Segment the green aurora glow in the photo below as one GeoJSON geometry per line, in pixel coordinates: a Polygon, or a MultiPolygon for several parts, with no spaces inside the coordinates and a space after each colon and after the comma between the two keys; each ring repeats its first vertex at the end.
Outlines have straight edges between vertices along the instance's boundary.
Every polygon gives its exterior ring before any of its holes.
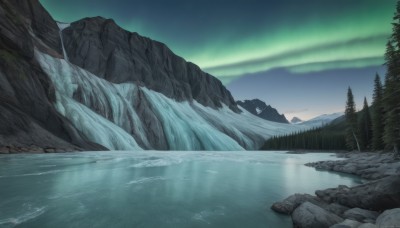
{"type": "MultiPolygon", "coordinates": [[[[124,28],[166,43],[175,53],[196,64],[206,71],[221,79],[224,83],[228,83],[237,77],[250,73],[262,72],[271,69],[282,67],[294,72],[312,72],[338,68],[376,66],[384,63],[383,56],[385,49],[385,44],[391,32],[391,21],[396,0],[377,1],[373,0],[358,1],[359,5],[348,7],[343,4],[343,9],[333,12],[318,12],[318,8],[300,10],[299,14],[291,16],[270,12],[266,8],[265,13],[275,14],[256,24],[248,24],[252,32],[241,32],[242,28],[247,23],[238,23],[238,27],[226,20],[216,21],[214,28],[203,28],[199,19],[193,18],[194,28],[189,29],[185,24],[169,23],[155,25],[161,21],[151,23],[151,18],[142,17],[133,15],[129,18],[118,16],[118,12],[113,8],[108,9],[103,7],[81,8],[51,0],[40,0],[57,20],[64,21],[74,21],[83,17],[100,15],[113,18],[124,28]],[[185,33],[196,33],[196,40],[185,40],[185,33]],[[174,34],[165,31],[171,30],[178,31],[180,27],[184,28],[181,34],[174,34]],[[164,24],[167,28],[166,30],[160,29],[164,24]]],[[[249,15],[252,12],[243,12],[249,15]]]]}

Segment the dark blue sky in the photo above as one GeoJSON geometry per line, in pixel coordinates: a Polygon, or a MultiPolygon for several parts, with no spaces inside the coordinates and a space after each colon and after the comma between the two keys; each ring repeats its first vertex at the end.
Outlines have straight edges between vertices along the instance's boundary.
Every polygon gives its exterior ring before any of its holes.
{"type": "Polygon", "coordinates": [[[340,111],[345,101],[345,91],[349,85],[353,87],[357,101],[361,101],[363,96],[370,97],[373,77],[376,71],[382,71],[383,58],[385,43],[391,32],[391,18],[393,14],[396,0],[379,1],[375,0],[308,0],[303,1],[293,0],[205,0],[201,1],[189,0],[79,0],[60,1],[50,0],[40,0],[57,21],[71,22],[89,16],[101,16],[114,19],[121,26],[126,29],[165,43],[177,54],[194,63],[223,81],[237,99],[248,98],[258,98],[263,99],[291,117],[295,115],[305,119],[319,114],[340,111]],[[285,91],[285,96],[276,96],[278,91],[285,91]],[[309,110],[302,112],[288,112],[297,110],[309,110]],[[268,88],[261,92],[263,87],[268,88]]]}
{"type": "MultiPolygon", "coordinates": [[[[281,107],[281,111],[288,117],[298,116],[307,118],[319,115],[322,113],[329,113],[340,112],[344,110],[348,85],[352,88],[359,109],[363,107],[361,105],[365,95],[370,102],[372,98],[373,82],[375,74],[370,72],[376,72],[377,67],[373,66],[372,67],[345,69],[335,69],[318,72],[304,73],[292,73],[283,68],[247,75],[238,79],[233,81],[228,87],[231,91],[235,91],[236,97],[240,99],[250,99],[253,97],[263,97],[267,103],[275,107],[281,107]],[[250,94],[246,91],[252,91],[250,94]],[[281,105],[283,104],[292,104],[290,105],[281,105]]],[[[384,68],[380,66],[379,75],[384,75],[384,68]]]]}

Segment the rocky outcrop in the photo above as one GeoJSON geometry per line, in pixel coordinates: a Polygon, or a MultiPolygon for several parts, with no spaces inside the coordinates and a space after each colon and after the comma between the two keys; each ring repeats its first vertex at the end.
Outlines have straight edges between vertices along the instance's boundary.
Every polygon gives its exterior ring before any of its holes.
{"type": "Polygon", "coordinates": [[[218,79],[202,71],[199,67],[192,63],[188,63],[182,58],[174,54],[166,45],[127,31],[118,26],[113,20],[100,17],[86,18],[73,23],[62,32],[66,51],[70,62],[94,74],[111,82],[116,83],[132,82],[163,94],[178,101],[190,101],[195,100],[203,105],[215,108],[220,107],[224,104],[228,106],[234,111],[239,112],[239,111],[230,93],[222,84],[218,79]]]}
{"type": "Polygon", "coordinates": [[[363,224],[361,223],[360,222],[348,219],[346,219],[346,220],[340,223],[334,225],[329,228],[356,228],[363,224]]]}
{"type": "Polygon", "coordinates": [[[370,223],[365,223],[363,224],[362,224],[356,228],[377,228],[379,227],[374,224],[370,223]]]}
{"type": "Polygon", "coordinates": [[[353,208],[344,212],[344,216],[345,218],[354,220],[365,223],[369,223],[370,222],[374,223],[379,214],[378,212],[374,211],[367,210],[359,208],[353,208]]]}
{"type": "Polygon", "coordinates": [[[293,224],[295,228],[328,228],[333,225],[339,223],[344,220],[338,216],[315,205],[309,202],[305,202],[295,209],[292,215],[293,224]]]}
{"type": "Polygon", "coordinates": [[[395,176],[391,176],[375,181],[353,187],[339,186],[341,187],[322,190],[316,191],[316,195],[320,198],[327,202],[336,202],[341,204],[352,208],[356,207],[369,210],[378,211],[399,207],[400,205],[400,189],[397,187],[400,186],[400,176],[396,175],[395,176]]]}
{"type": "Polygon", "coordinates": [[[286,214],[290,215],[298,206],[305,202],[310,202],[316,205],[319,205],[323,203],[318,197],[307,194],[294,194],[283,200],[284,201],[274,203],[271,207],[271,209],[279,213],[286,214]]]}
{"type": "Polygon", "coordinates": [[[254,115],[266,120],[282,123],[289,123],[289,122],[284,115],[285,114],[279,114],[277,110],[269,105],[266,105],[266,103],[258,99],[255,99],[251,100],[237,101],[237,105],[241,106],[242,107],[254,115]]]}
{"type": "Polygon", "coordinates": [[[400,208],[395,208],[397,209],[388,210],[384,212],[378,217],[376,221],[376,225],[379,227],[399,227],[400,225],[400,208]]]}
{"type": "MultiPolygon", "coordinates": [[[[80,148],[93,149],[106,149],[96,144],[91,143],[82,138],[79,132],[63,117],[55,110],[52,103],[55,99],[53,85],[34,58],[34,48],[40,34],[45,37],[41,42],[43,47],[48,45],[57,47],[59,43],[54,39],[52,20],[50,16],[46,13],[37,0],[27,1],[14,1],[2,0],[0,4],[0,146],[4,152],[27,152],[28,148],[43,148],[57,148],[61,150],[80,150],[80,148]]],[[[53,54],[58,55],[55,50],[53,54]]]]}
{"type": "Polygon", "coordinates": [[[322,208],[327,211],[343,217],[344,212],[349,210],[350,208],[347,207],[336,203],[330,203],[330,204],[315,196],[314,196],[307,194],[296,194],[292,195],[280,202],[275,202],[270,208],[276,212],[283,214],[291,215],[296,208],[300,205],[306,202],[309,202],[313,204],[322,208]]]}
{"type": "Polygon", "coordinates": [[[27,28],[31,36],[36,47],[41,49],[41,51],[55,55],[62,53],[61,48],[61,43],[59,35],[59,31],[58,27],[56,23],[51,16],[37,0],[16,0],[8,2],[12,3],[12,7],[15,8],[17,14],[20,18],[24,17],[24,20],[27,24],[27,28]]]}
{"type": "MultiPolygon", "coordinates": [[[[336,188],[315,191],[316,196],[297,194],[291,196],[280,202],[274,203],[271,209],[279,213],[285,214],[296,213],[300,201],[301,205],[309,203],[306,208],[310,208],[309,204],[313,204],[312,209],[306,209],[318,213],[323,213],[330,212],[346,220],[331,227],[338,228],[359,227],[364,228],[387,227],[400,224],[400,188],[400,175],[397,174],[399,160],[394,159],[393,154],[365,153],[350,153],[341,156],[348,158],[347,160],[331,161],[312,163],[308,165],[324,169],[347,173],[354,173],[374,179],[378,177],[384,177],[357,186],[351,187],[341,185],[336,188]],[[353,164],[357,168],[352,168],[353,164]]],[[[296,223],[292,215],[294,224],[304,224],[311,224],[296,217],[296,223]]],[[[305,208],[302,209],[304,216],[308,216],[311,221],[315,221],[315,218],[306,215],[305,208]]]]}
{"type": "Polygon", "coordinates": [[[330,161],[323,161],[311,163],[307,163],[306,166],[314,167],[317,169],[333,171],[344,173],[353,174],[361,177],[367,179],[374,180],[382,178],[391,175],[400,175],[400,160],[393,160],[393,153],[387,153],[383,154],[375,153],[363,152],[365,153],[351,153],[340,155],[346,157],[346,160],[330,161]]]}
{"type": "Polygon", "coordinates": [[[400,191],[398,187],[400,184],[400,176],[390,176],[379,180],[353,187],[340,186],[336,188],[316,191],[316,197],[308,194],[296,194],[289,197],[280,202],[274,203],[271,209],[279,213],[286,214],[291,214],[295,227],[328,227],[336,224],[335,228],[344,227],[358,227],[362,224],[366,227],[373,227],[375,222],[378,227],[385,227],[381,224],[400,224],[398,218],[400,218],[400,191]],[[337,218],[338,217],[342,220],[347,219],[342,224],[337,218]],[[379,215],[379,211],[387,211],[379,215]]]}

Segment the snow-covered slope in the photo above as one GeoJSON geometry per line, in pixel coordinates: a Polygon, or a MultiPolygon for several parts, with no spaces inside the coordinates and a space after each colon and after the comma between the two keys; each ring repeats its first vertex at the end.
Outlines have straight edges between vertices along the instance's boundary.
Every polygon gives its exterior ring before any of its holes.
{"type": "Polygon", "coordinates": [[[334,120],[344,115],[343,114],[342,112],[337,112],[339,113],[325,114],[321,115],[307,121],[302,122],[297,124],[297,125],[301,125],[311,127],[317,127],[325,125],[330,123],[334,120]]]}
{"type": "Polygon", "coordinates": [[[264,120],[255,116],[244,110],[239,114],[224,106],[218,110],[204,106],[195,101],[191,102],[178,102],[159,93],[131,83],[115,84],[100,78],[62,59],[55,58],[36,50],[35,55],[42,68],[49,76],[54,84],[57,98],[56,105],[57,111],[70,120],[77,129],[89,140],[113,150],[126,150],[159,149],[150,138],[154,137],[166,141],[167,146],[161,149],[184,150],[232,150],[257,149],[263,144],[265,139],[273,135],[282,134],[307,128],[307,126],[282,124],[264,120]]]}

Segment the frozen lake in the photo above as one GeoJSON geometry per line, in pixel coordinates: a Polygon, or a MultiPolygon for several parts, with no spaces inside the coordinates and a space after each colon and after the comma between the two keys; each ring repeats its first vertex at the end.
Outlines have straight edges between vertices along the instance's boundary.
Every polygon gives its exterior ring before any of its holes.
{"type": "Polygon", "coordinates": [[[273,202],[281,200],[294,193],[312,193],[316,190],[336,186],[340,184],[353,185],[360,183],[359,179],[351,176],[319,171],[302,164],[309,162],[323,160],[333,160],[338,158],[326,153],[288,154],[281,152],[162,152],[145,151],[141,152],[95,152],[56,154],[6,155],[0,156],[0,227],[169,227],[173,228],[182,227],[292,227],[290,217],[279,215],[268,209],[273,202]]]}

